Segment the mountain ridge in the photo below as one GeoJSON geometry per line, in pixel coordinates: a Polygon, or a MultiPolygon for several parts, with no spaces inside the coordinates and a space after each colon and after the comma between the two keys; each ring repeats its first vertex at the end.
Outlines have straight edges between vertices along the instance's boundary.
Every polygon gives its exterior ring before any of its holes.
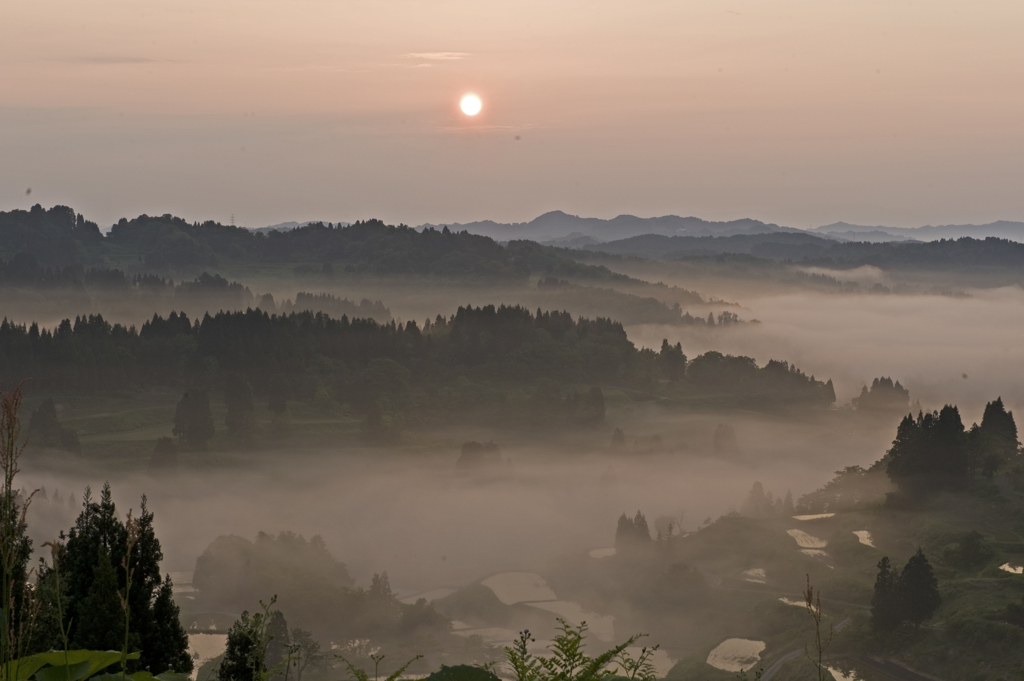
{"type": "Polygon", "coordinates": [[[926,225],[914,228],[859,225],[840,221],[810,229],[800,229],[749,218],[724,221],[713,221],[691,216],[668,215],[643,218],[628,214],[622,214],[610,219],[582,217],[554,209],[526,222],[502,223],[491,220],[443,224],[423,223],[416,230],[448,228],[453,231],[465,231],[503,241],[526,239],[548,244],[580,248],[603,242],[616,241],[649,234],[670,237],[727,237],[745,235],[787,233],[806,234],[833,241],[864,241],[874,243],[896,241],[929,241],[967,236],[980,239],[990,236],[1024,242],[1024,222],[1001,220],[980,225],[970,224],[926,225]]]}

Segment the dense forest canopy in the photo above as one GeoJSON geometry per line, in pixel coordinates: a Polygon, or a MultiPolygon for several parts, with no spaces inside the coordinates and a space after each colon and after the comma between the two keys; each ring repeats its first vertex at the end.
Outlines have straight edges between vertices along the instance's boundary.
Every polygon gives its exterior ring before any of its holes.
{"type": "Polygon", "coordinates": [[[97,314],[63,321],[53,330],[3,321],[0,325],[0,377],[6,385],[31,377],[33,391],[80,393],[160,386],[207,389],[221,386],[226,375],[243,375],[259,395],[281,392],[289,399],[310,397],[321,387],[337,401],[365,410],[385,402],[393,410],[414,400],[415,394],[435,396],[423,403],[470,410],[491,400],[500,403],[504,398],[496,385],[549,385],[557,395],[559,385],[612,385],[647,391],[681,391],[704,396],[733,395],[756,404],[808,403],[828,406],[836,399],[830,382],[822,383],[784,362],[772,361],[760,368],[753,359],[709,352],[688,362],[680,347],[664,344],[660,352],[636,349],[619,323],[606,319],[575,319],[566,312],[531,312],[523,307],[466,306],[447,319],[440,316],[424,323],[386,323],[306,312],[272,315],[257,309],[244,312],[223,312],[192,321],[184,314],[156,315],[139,329],[109,323],[97,314]],[[482,393],[473,393],[472,386],[491,386],[482,393]]]}

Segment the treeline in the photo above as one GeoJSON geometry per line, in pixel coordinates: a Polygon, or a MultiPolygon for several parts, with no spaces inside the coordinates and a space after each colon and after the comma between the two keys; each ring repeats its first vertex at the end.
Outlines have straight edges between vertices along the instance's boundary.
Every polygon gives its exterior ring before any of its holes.
{"type": "Polygon", "coordinates": [[[317,223],[286,231],[257,232],[211,221],[197,223],[167,215],[121,219],[105,237],[96,226],[65,205],[46,210],[38,204],[27,211],[0,212],[0,258],[8,260],[25,253],[47,266],[63,268],[68,266],[101,267],[110,262],[123,262],[146,272],[193,271],[215,267],[225,262],[285,264],[300,272],[344,273],[362,275],[406,275],[485,280],[492,282],[525,282],[532,274],[626,282],[633,280],[602,267],[583,264],[559,254],[557,250],[527,241],[516,241],[504,246],[490,238],[442,228],[419,231],[404,225],[389,226],[378,220],[358,221],[350,225],[317,223]]]}
{"type": "Polygon", "coordinates": [[[619,323],[606,319],[574,319],[565,312],[531,312],[521,307],[461,307],[453,316],[425,322],[386,323],[306,312],[275,316],[259,310],[220,313],[193,320],[184,314],[156,315],[139,329],[110,323],[97,315],[62,321],[55,330],[0,321],[0,380],[9,385],[28,377],[34,393],[87,393],[161,386],[203,390],[222,390],[230,376],[241,377],[255,394],[280,399],[321,399],[326,406],[345,404],[366,415],[443,411],[463,413],[506,406],[507,388],[517,386],[530,397],[524,408],[542,423],[552,411],[586,423],[605,410],[595,394],[563,395],[560,386],[611,386],[698,397],[732,396],[738,403],[759,406],[794,404],[828,406],[836,399],[830,382],[821,382],[776,359],[761,367],[751,358],[709,352],[688,361],[679,345],[664,343],[660,352],[636,349],[619,323]]]}
{"type": "Polygon", "coordinates": [[[1007,412],[1000,397],[986,405],[981,424],[974,424],[969,430],[965,428],[956,405],[946,405],[939,411],[906,416],[899,426],[893,445],[882,462],[887,474],[902,492],[912,496],[940,489],[964,489],[979,471],[989,479],[1007,464],[1019,461],[1020,447],[1017,428],[1012,412],[1007,412]]]}
{"type": "MultiPolygon", "coordinates": [[[[588,246],[587,250],[617,255],[630,255],[667,260],[748,256],[764,260],[787,261],[808,265],[848,269],[868,265],[887,269],[916,269],[938,271],[959,271],[994,267],[1019,271],[1024,265],[1024,244],[995,237],[980,239],[969,237],[923,242],[841,242],[811,233],[776,232],[725,236],[668,236],[649,234],[588,246]]],[[[821,284],[836,285],[819,278],[821,284]]],[[[882,291],[883,287],[871,290],[882,291]]]]}
{"type": "Polygon", "coordinates": [[[345,316],[352,318],[369,318],[381,323],[391,322],[392,318],[390,311],[381,301],[374,301],[364,298],[357,302],[325,293],[316,294],[307,292],[298,292],[294,301],[286,300],[278,307],[274,304],[272,296],[266,295],[261,299],[259,307],[263,310],[270,311],[276,310],[285,314],[302,311],[321,312],[332,317],[338,318],[345,316]]]}
{"type": "Polygon", "coordinates": [[[0,286],[23,288],[62,289],[82,289],[93,288],[119,290],[134,288],[159,290],[174,287],[174,282],[159,276],[150,274],[137,274],[130,276],[121,270],[103,267],[87,268],[80,264],[50,267],[43,266],[33,253],[18,252],[9,260],[0,260],[0,286]]]}
{"type": "MultiPolygon", "coordinates": [[[[1006,410],[1000,397],[986,404],[981,423],[965,428],[957,406],[948,404],[940,410],[907,415],[899,425],[891,448],[872,467],[851,466],[837,472],[835,477],[820,489],[801,497],[795,508],[798,513],[822,513],[854,508],[867,503],[913,504],[937,492],[966,490],[979,475],[990,480],[1003,469],[1009,471],[1012,482],[1020,476],[1024,458],[1013,413],[1006,410]],[[899,492],[890,492],[894,484],[899,492]]],[[[905,402],[905,397],[896,389],[897,383],[889,390],[882,389],[886,404],[891,405],[889,398],[895,396],[905,402]]]]}
{"type": "MultiPolygon", "coordinates": [[[[680,325],[716,325],[716,316],[709,311],[708,317],[695,316],[683,311],[679,303],[668,304],[654,297],[636,295],[608,288],[573,284],[569,281],[553,276],[545,276],[537,281],[538,290],[549,294],[552,300],[577,310],[600,309],[609,310],[614,318],[624,324],[656,323],[680,325]]],[[[724,310],[717,316],[717,325],[727,325],[741,321],[737,314],[724,310]]],[[[697,294],[692,294],[697,304],[706,304],[703,298],[697,294]]]]}
{"type": "Polygon", "coordinates": [[[910,405],[910,398],[909,391],[901,385],[898,380],[894,382],[890,377],[879,377],[874,379],[871,386],[863,386],[860,394],[851,400],[852,406],[859,411],[869,411],[887,412],[904,410],[910,405]]]}

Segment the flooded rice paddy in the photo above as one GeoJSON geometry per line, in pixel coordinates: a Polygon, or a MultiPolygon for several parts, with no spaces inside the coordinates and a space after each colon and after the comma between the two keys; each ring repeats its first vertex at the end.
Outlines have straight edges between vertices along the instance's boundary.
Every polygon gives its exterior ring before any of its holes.
{"type": "Polygon", "coordinates": [[[854,531],[853,534],[857,536],[860,543],[868,546],[874,548],[875,546],[870,532],[866,530],[859,531],[854,531]]]}
{"type": "Polygon", "coordinates": [[[711,651],[706,661],[708,665],[727,672],[738,672],[750,669],[760,660],[760,655],[767,645],[763,642],[754,640],[731,638],[723,642],[711,651]]]}
{"type": "Polygon", "coordinates": [[[764,584],[766,583],[766,574],[764,568],[755,568],[753,569],[747,570],[742,573],[744,581],[755,583],[764,584]]]}
{"type": "Polygon", "coordinates": [[[188,633],[189,650],[194,662],[191,678],[195,680],[202,665],[222,654],[226,650],[227,633],[188,633]]]}
{"type": "Polygon", "coordinates": [[[826,547],[828,542],[808,534],[799,529],[793,529],[786,531],[797,543],[803,549],[822,549],[826,547]]]}
{"type": "Polygon", "coordinates": [[[491,589],[500,601],[506,605],[528,602],[557,600],[557,597],[540,575],[524,572],[507,572],[491,576],[482,581],[483,585],[491,589]]]}

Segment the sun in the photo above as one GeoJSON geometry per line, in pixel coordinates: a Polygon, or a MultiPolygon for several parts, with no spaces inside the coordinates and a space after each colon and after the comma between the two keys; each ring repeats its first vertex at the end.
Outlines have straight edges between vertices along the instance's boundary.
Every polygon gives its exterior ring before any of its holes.
{"type": "Polygon", "coordinates": [[[482,103],[479,97],[474,94],[468,94],[463,96],[460,102],[460,107],[463,113],[469,116],[475,116],[481,111],[482,103]]]}

